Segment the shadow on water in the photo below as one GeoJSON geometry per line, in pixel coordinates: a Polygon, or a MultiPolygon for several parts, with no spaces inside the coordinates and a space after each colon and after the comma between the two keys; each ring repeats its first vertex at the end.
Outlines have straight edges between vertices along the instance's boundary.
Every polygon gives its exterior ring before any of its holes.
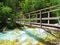
{"type": "Polygon", "coordinates": [[[43,43],[47,45],[57,45],[55,44],[54,44],[44,40],[45,39],[40,38],[37,36],[28,31],[24,30],[28,35],[38,41],[43,43]]]}

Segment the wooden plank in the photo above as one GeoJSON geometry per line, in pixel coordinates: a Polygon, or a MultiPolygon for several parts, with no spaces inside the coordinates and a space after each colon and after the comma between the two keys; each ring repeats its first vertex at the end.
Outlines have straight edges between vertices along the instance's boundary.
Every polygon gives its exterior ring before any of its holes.
{"type": "MultiPolygon", "coordinates": [[[[45,26],[48,27],[46,26],[51,27],[60,28],[60,25],[50,24],[42,23],[42,26],[45,26]]],[[[32,22],[31,23],[31,24],[36,25],[40,25],[40,23],[32,22]]],[[[26,25],[28,23],[29,24],[27,21],[26,25]]]]}
{"type": "MultiPolygon", "coordinates": [[[[60,29],[51,27],[42,26],[42,30],[43,29],[53,30],[56,31],[60,31],[60,29]]],[[[32,27],[34,27],[41,28],[39,25],[32,25],[32,27]]],[[[29,26],[31,25],[27,24],[25,24],[29,26]]]]}
{"type": "Polygon", "coordinates": [[[54,9],[56,10],[45,11],[47,12],[42,12],[42,14],[46,13],[51,12],[59,11],[60,9],[54,9]]]}
{"type": "MultiPolygon", "coordinates": [[[[49,20],[58,20],[60,17],[50,17],[49,20]]],[[[48,20],[48,18],[42,18],[42,20],[48,20]]]]}
{"type": "MultiPolygon", "coordinates": [[[[42,26],[51,27],[55,28],[60,29],[60,25],[48,24],[46,24],[42,23],[42,26]]],[[[30,24],[36,25],[40,25],[40,23],[32,23],[30,24]]],[[[26,24],[27,24],[27,23],[26,22],[26,24]]],[[[29,24],[29,23],[28,22],[28,24],[29,24]]]]}
{"type": "MultiPolygon", "coordinates": [[[[60,31],[60,25],[48,24],[46,24],[42,23],[42,28],[45,29],[53,30],[60,31]]],[[[31,22],[32,25],[28,24],[30,23],[28,22],[24,24],[26,25],[39,27],[40,27],[41,29],[40,24],[41,23],[31,22]]],[[[22,24],[23,24],[23,23],[22,22],[22,24]]]]}
{"type": "MultiPolygon", "coordinates": [[[[59,28],[60,30],[60,25],[50,24],[46,24],[42,23],[42,26],[50,27],[59,28]]],[[[41,25],[39,23],[35,23],[34,25],[41,25]]]]}
{"type": "MultiPolygon", "coordinates": [[[[60,17],[50,17],[49,20],[58,20],[60,17]]],[[[34,19],[30,19],[31,20],[40,20],[40,18],[32,18],[34,19]]],[[[48,20],[48,18],[42,18],[42,20],[48,20]]],[[[28,19],[26,19],[26,20],[30,20],[28,19]]]]}
{"type": "Polygon", "coordinates": [[[53,30],[56,31],[60,31],[60,29],[56,28],[50,27],[43,26],[43,29],[53,30]]]}

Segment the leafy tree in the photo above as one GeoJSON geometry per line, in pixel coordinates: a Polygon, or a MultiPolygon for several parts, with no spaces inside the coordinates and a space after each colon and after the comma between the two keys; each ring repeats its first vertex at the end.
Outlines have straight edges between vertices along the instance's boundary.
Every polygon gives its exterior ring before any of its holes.
{"type": "Polygon", "coordinates": [[[0,15],[0,24],[2,24],[2,27],[6,25],[7,23],[8,17],[11,16],[12,9],[11,8],[7,6],[3,6],[2,8],[1,6],[0,15]]]}
{"type": "Polygon", "coordinates": [[[27,0],[23,0],[25,1],[20,2],[20,7],[21,7],[23,12],[30,12],[34,10],[40,9],[46,7],[46,1],[44,0],[37,0],[39,1],[35,0],[29,0],[31,1],[27,0]],[[41,4],[41,2],[42,2],[42,3],[41,4]],[[44,4],[43,5],[43,3],[44,3],[44,4]]]}
{"type": "Polygon", "coordinates": [[[2,12],[0,13],[8,15],[9,14],[13,11],[12,10],[11,8],[7,6],[3,6],[1,10],[2,12]]]}

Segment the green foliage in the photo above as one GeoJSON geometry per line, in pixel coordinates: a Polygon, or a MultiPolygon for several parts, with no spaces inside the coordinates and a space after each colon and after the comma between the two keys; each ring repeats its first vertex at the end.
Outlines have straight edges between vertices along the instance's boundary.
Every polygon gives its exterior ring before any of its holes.
{"type": "Polygon", "coordinates": [[[37,0],[39,1],[35,0],[29,0],[31,1],[27,0],[23,0],[25,1],[20,2],[20,6],[22,9],[22,11],[26,13],[26,12],[30,12],[34,10],[40,9],[46,7],[46,1],[44,0],[37,0]],[[42,2],[42,3],[41,4],[41,2],[42,2]],[[43,5],[43,3],[44,3],[44,4],[43,5]]]}
{"type": "Polygon", "coordinates": [[[5,7],[3,2],[0,2],[0,28],[4,27],[7,23],[7,20],[9,16],[11,16],[12,9],[10,7],[6,6],[5,7]]]}
{"type": "Polygon", "coordinates": [[[7,27],[8,29],[12,29],[16,28],[16,24],[12,22],[8,24],[7,27]]]}
{"type": "Polygon", "coordinates": [[[6,25],[7,25],[7,22],[8,18],[10,18],[10,22],[12,22],[8,24],[10,27],[11,28],[12,28],[16,25],[14,25],[16,18],[18,15],[16,10],[17,10],[16,6],[17,8],[17,0],[5,0],[1,2],[0,3],[0,23],[1,25],[0,26],[2,27],[6,25]]]}
{"type": "MultiPolygon", "coordinates": [[[[7,23],[8,17],[11,16],[12,9],[10,7],[6,6],[2,6],[0,12],[1,10],[0,15],[0,23],[3,25],[7,23]]],[[[4,26],[2,26],[2,27],[3,27],[4,26]]]]}
{"type": "Polygon", "coordinates": [[[1,3],[0,1],[0,15],[1,13],[1,9],[3,5],[2,1],[1,3]]]}
{"type": "Polygon", "coordinates": [[[48,0],[50,1],[50,5],[53,5],[60,4],[60,0],[48,0]]]}
{"type": "Polygon", "coordinates": [[[36,10],[50,6],[58,4],[60,4],[60,0],[37,0],[39,1],[35,0],[23,0],[23,1],[19,3],[19,5],[22,9],[22,11],[26,13],[26,12],[30,12],[34,10],[36,10]]]}
{"type": "Polygon", "coordinates": [[[1,10],[2,12],[2,14],[9,14],[13,11],[12,10],[11,8],[7,6],[3,6],[1,10]]]}

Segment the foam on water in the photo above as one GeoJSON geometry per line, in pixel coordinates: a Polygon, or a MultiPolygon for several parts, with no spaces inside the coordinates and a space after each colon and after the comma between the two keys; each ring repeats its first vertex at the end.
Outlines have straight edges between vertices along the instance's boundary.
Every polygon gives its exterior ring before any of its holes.
{"type": "Polygon", "coordinates": [[[19,41],[19,42],[23,43],[24,42],[24,44],[22,45],[27,45],[25,43],[28,43],[26,42],[31,41],[33,45],[38,42],[35,38],[35,36],[39,37],[40,38],[44,38],[48,35],[47,34],[43,29],[38,28],[32,29],[34,28],[28,28],[24,30],[16,30],[10,31],[6,31],[6,33],[2,34],[4,33],[0,33],[0,40],[8,40],[13,41],[14,39],[18,39],[19,41]],[[35,33],[36,33],[36,34],[35,35],[35,33]],[[34,43],[33,44],[33,42],[34,42],[34,43]]]}

